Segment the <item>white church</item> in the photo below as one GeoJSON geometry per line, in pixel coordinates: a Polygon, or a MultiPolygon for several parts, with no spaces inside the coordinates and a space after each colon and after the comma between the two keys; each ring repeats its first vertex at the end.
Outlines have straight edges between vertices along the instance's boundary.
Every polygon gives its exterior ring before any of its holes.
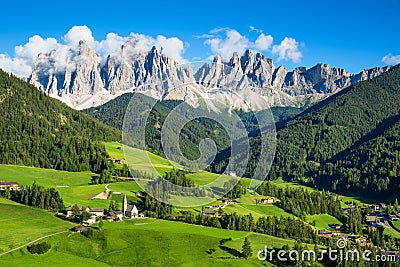
{"type": "Polygon", "coordinates": [[[123,210],[123,213],[124,217],[132,219],[135,218],[144,218],[144,215],[141,213],[139,213],[137,207],[134,205],[128,205],[127,203],[127,199],[126,194],[124,194],[122,206],[123,210]]]}

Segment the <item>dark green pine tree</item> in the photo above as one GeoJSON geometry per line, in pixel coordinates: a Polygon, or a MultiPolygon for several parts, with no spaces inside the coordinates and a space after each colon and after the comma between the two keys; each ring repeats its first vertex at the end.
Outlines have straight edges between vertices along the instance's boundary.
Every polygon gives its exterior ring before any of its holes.
{"type": "Polygon", "coordinates": [[[253,252],[251,246],[251,244],[248,238],[249,237],[245,237],[245,238],[242,248],[242,257],[246,259],[247,259],[251,256],[253,252]]]}

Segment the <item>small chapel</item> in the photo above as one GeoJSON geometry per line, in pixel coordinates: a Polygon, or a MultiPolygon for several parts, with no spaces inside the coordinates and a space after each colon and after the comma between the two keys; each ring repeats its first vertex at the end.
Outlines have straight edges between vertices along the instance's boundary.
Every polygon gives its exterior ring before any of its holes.
{"type": "Polygon", "coordinates": [[[127,201],[127,197],[126,194],[124,194],[122,206],[123,210],[123,213],[124,217],[133,219],[134,218],[142,218],[145,216],[141,213],[139,213],[137,207],[134,205],[128,205],[127,201]]]}

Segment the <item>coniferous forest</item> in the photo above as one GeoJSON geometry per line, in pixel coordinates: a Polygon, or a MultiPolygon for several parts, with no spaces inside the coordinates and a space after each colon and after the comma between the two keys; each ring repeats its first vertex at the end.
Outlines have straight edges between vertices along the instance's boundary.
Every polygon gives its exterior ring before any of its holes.
{"type": "Polygon", "coordinates": [[[16,77],[0,70],[0,112],[2,116],[0,123],[0,163],[7,164],[14,164],[73,171],[88,171],[99,172],[106,167],[106,150],[100,141],[120,141],[120,132],[116,129],[105,125],[85,114],[74,110],[57,100],[49,97],[35,87],[16,77]]]}
{"type": "Polygon", "coordinates": [[[60,210],[64,209],[64,205],[63,200],[60,196],[58,191],[54,188],[45,188],[41,186],[35,182],[30,186],[26,186],[17,191],[15,190],[0,190],[0,197],[12,200],[19,203],[33,207],[44,209],[56,210],[60,210]]]}

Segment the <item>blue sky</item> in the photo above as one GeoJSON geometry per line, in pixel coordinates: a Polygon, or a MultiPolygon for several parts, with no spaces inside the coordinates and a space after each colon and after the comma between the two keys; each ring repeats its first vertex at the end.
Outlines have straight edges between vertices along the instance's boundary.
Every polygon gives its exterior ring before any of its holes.
{"type": "Polygon", "coordinates": [[[386,0],[382,1],[356,0],[352,1],[200,1],[193,2],[145,1],[112,1],[73,1],[63,4],[52,1],[7,1],[2,4],[2,13],[0,17],[0,68],[4,64],[20,65],[30,61],[24,58],[29,51],[21,50],[17,56],[14,47],[26,44],[31,36],[38,35],[43,39],[52,37],[62,44],[66,42],[65,35],[75,25],[86,25],[91,31],[95,40],[100,41],[106,39],[106,34],[112,32],[126,38],[132,32],[148,37],[163,46],[163,39],[157,39],[158,34],[164,36],[172,47],[177,39],[167,39],[176,36],[183,46],[176,50],[170,48],[172,54],[178,54],[185,60],[189,61],[208,58],[216,53],[229,54],[235,48],[243,49],[250,48],[257,50],[274,59],[275,65],[283,65],[290,69],[299,66],[311,67],[317,63],[327,63],[332,66],[341,67],[353,73],[369,67],[387,65],[381,60],[385,56],[392,54],[385,61],[392,64],[400,63],[400,32],[398,17],[400,8],[400,0],[386,0]],[[260,42],[255,42],[261,35],[260,42]]]}

